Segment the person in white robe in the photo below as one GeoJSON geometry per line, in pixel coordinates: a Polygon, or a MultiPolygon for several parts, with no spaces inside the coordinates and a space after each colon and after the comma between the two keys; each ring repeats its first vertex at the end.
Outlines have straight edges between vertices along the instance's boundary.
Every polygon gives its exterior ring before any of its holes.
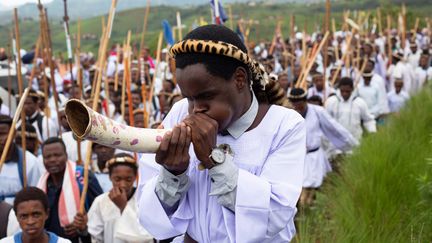
{"type": "Polygon", "coordinates": [[[339,85],[339,89],[335,95],[330,97],[325,104],[325,107],[331,116],[348,130],[349,130],[356,139],[360,141],[362,137],[364,127],[366,131],[372,133],[376,132],[376,122],[373,116],[369,111],[366,102],[360,97],[356,96],[353,92],[353,80],[350,78],[342,78],[339,85]]]}
{"type": "Polygon", "coordinates": [[[420,64],[415,70],[415,82],[414,93],[416,93],[422,90],[422,89],[428,81],[428,80],[432,78],[432,69],[429,65],[429,55],[422,55],[420,59],[420,64]]]}
{"type": "Polygon", "coordinates": [[[305,118],[306,124],[306,147],[307,151],[305,160],[305,164],[302,194],[300,198],[300,205],[304,206],[312,204],[314,193],[314,189],[318,188],[322,185],[325,175],[332,170],[331,166],[321,145],[324,137],[334,145],[338,149],[344,151],[348,151],[360,143],[352,136],[348,130],[341,125],[329,115],[325,109],[319,106],[307,104],[306,100],[307,94],[303,89],[297,88],[293,88],[288,97],[296,111],[305,118]]]}
{"type": "MultiPolygon", "coordinates": [[[[250,68],[258,65],[251,59],[242,59],[227,55],[232,52],[217,53],[202,49],[203,53],[196,53],[194,48],[180,49],[182,43],[178,43],[171,48],[171,53],[176,59],[177,70],[176,77],[182,93],[186,98],[176,103],[163,121],[163,127],[173,130],[163,136],[158,152],[154,154],[143,154],[140,163],[140,180],[138,190],[139,221],[157,240],[184,234],[184,242],[287,242],[293,239],[295,232],[294,218],[298,199],[301,192],[305,152],[305,124],[303,118],[295,111],[257,99],[255,93],[263,95],[264,75],[264,71],[250,68]],[[210,63],[208,67],[216,73],[211,73],[204,63],[210,63]],[[195,59],[193,55],[201,55],[202,59],[195,59]],[[254,74],[249,78],[247,69],[254,74]]],[[[213,44],[227,47],[226,41],[237,47],[244,57],[248,51],[237,35],[226,27],[218,25],[208,25],[196,28],[185,37],[185,44],[198,42],[202,45],[209,39],[221,41],[213,44]]],[[[287,101],[283,95],[277,101],[287,101]]]]}
{"type": "Polygon", "coordinates": [[[388,95],[388,101],[390,109],[390,112],[395,113],[395,112],[399,112],[400,110],[406,103],[409,99],[409,94],[402,90],[403,86],[403,81],[400,79],[396,79],[395,84],[395,88],[394,90],[389,92],[388,95]]]}
{"type": "MultiPolygon", "coordinates": [[[[361,86],[366,86],[364,81],[370,81],[370,84],[374,86],[378,89],[378,101],[379,111],[377,115],[377,117],[379,117],[385,115],[389,113],[389,109],[387,101],[387,93],[385,85],[385,80],[379,75],[374,71],[375,62],[372,60],[368,60],[365,69],[361,78],[360,77],[360,82],[361,86]]],[[[363,97],[364,96],[360,95],[363,99],[367,101],[368,99],[367,97],[363,97]]],[[[370,110],[374,110],[369,106],[371,104],[367,103],[370,110]]],[[[369,92],[365,92],[366,96],[371,93],[369,92]]],[[[372,97],[373,100],[376,97],[372,97]]],[[[370,111],[374,114],[375,116],[374,112],[370,111]]]]}
{"type": "Polygon", "coordinates": [[[153,238],[138,222],[138,211],[136,199],[136,193],[134,185],[137,176],[138,168],[137,162],[131,155],[124,153],[117,154],[107,162],[107,166],[113,187],[110,191],[98,196],[93,203],[88,213],[88,232],[91,234],[93,242],[97,243],[101,242],[110,243],[153,243],[153,238]]]}
{"type": "Polygon", "coordinates": [[[313,86],[309,88],[307,94],[307,98],[309,98],[313,96],[319,96],[323,102],[324,101],[331,95],[334,94],[334,90],[324,79],[324,75],[317,73],[312,78],[312,80],[313,86]]]}

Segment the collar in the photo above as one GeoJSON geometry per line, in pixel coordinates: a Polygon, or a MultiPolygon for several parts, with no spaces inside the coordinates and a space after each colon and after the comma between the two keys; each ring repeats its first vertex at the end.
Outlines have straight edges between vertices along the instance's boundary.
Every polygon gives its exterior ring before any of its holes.
{"type": "Polygon", "coordinates": [[[257,115],[259,106],[257,99],[254,93],[252,91],[252,101],[251,105],[247,111],[237,120],[227,128],[228,133],[236,139],[238,138],[251,126],[255,119],[257,115]]]}

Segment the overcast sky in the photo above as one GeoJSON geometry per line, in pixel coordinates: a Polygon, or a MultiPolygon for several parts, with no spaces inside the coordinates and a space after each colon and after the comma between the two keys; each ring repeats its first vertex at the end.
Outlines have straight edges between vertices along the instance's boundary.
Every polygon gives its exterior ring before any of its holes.
{"type": "MultiPolygon", "coordinates": [[[[36,3],[39,1],[35,0],[1,0],[1,4],[8,7],[14,7],[27,3],[32,2],[36,3]]],[[[41,0],[42,4],[51,2],[54,0],[41,0]]]]}

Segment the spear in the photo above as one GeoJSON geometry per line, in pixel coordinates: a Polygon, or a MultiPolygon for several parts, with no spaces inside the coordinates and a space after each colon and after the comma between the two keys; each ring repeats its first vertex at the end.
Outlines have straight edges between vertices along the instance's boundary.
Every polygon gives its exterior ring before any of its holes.
{"type": "Polygon", "coordinates": [[[67,50],[68,56],[68,61],[71,78],[72,86],[73,88],[75,85],[73,74],[73,63],[72,65],[73,60],[72,47],[70,37],[69,22],[69,18],[67,10],[67,0],[64,0],[64,18],[63,16],[64,24],[64,29],[65,33],[67,50]]]}
{"type": "MultiPolygon", "coordinates": [[[[54,65],[52,59],[52,53],[51,42],[49,32],[48,17],[47,19],[46,11],[43,7],[39,0],[38,7],[40,15],[40,22],[41,34],[43,46],[45,50],[46,57],[48,60],[48,64],[50,68],[51,79],[51,86],[52,88],[56,112],[58,117],[59,108],[58,107],[58,95],[56,87],[55,80],[54,65]]],[[[61,126],[60,119],[56,119],[58,120],[58,127],[60,128],[61,126]]],[[[46,96],[46,101],[47,103],[48,96],[46,96]]],[[[61,128],[59,131],[61,137],[61,128]]]]}
{"type": "MultiPolygon", "coordinates": [[[[14,12],[15,32],[16,39],[17,55],[17,60],[18,58],[17,67],[17,76],[18,80],[19,92],[20,97],[24,96],[23,95],[23,83],[21,69],[22,61],[21,63],[20,46],[20,35],[18,19],[18,12],[17,8],[14,8],[14,12]]],[[[26,117],[24,111],[20,111],[21,117],[21,130],[22,148],[22,152],[23,152],[22,156],[23,172],[22,170],[23,176],[23,185],[24,189],[27,185],[26,160],[26,141],[25,132],[26,134],[25,125],[26,117]]],[[[15,126],[10,127],[14,129],[15,129],[15,126]]],[[[6,155],[7,153],[8,149],[7,151],[6,149],[6,155]]]]}
{"type": "MultiPolygon", "coordinates": [[[[112,0],[112,2],[109,14],[109,20],[107,24],[106,30],[102,38],[102,42],[101,53],[104,53],[98,57],[98,61],[100,69],[99,72],[102,72],[102,68],[105,64],[106,60],[106,51],[110,37],[110,34],[113,22],[117,0],[112,0]]],[[[85,201],[88,189],[88,185],[89,165],[91,161],[92,149],[92,143],[93,142],[89,141],[87,147],[87,151],[86,158],[84,166],[84,183],[82,192],[80,200],[80,212],[84,214],[85,206],[85,201]]],[[[102,75],[99,75],[97,80],[94,98],[93,99],[92,109],[95,110],[97,109],[100,94],[101,84],[102,75]]]]}

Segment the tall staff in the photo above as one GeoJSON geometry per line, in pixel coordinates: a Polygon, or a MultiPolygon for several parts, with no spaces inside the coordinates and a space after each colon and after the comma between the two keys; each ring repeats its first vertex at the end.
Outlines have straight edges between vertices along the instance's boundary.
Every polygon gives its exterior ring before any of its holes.
{"type": "Polygon", "coordinates": [[[64,29],[65,33],[67,50],[68,56],[68,61],[71,78],[72,86],[73,88],[75,85],[73,74],[73,63],[72,65],[73,59],[72,48],[70,36],[69,25],[69,18],[67,10],[67,0],[64,0],[64,18],[63,16],[64,24],[64,29]]]}
{"type": "MultiPolygon", "coordinates": [[[[16,38],[17,58],[17,73],[19,92],[20,97],[23,97],[23,83],[21,69],[21,65],[20,44],[20,35],[18,19],[18,11],[16,7],[14,10],[15,33],[16,38]]],[[[23,187],[27,187],[26,158],[26,138],[25,134],[26,132],[25,128],[26,122],[26,116],[23,110],[20,112],[21,116],[21,131],[22,149],[23,155],[22,153],[23,177],[23,187]]],[[[15,129],[15,126],[10,127],[14,129],[15,129]]]]}
{"type": "MultiPolygon", "coordinates": [[[[55,102],[55,108],[57,115],[58,118],[59,118],[58,112],[59,114],[58,100],[59,100],[55,82],[55,75],[54,68],[55,70],[54,64],[52,58],[52,47],[49,32],[48,19],[46,14],[46,10],[43,7],[43,6],[39,0],[38,7],[40,15],[40,27],[42,40],[42,44],[43,48],[45,51],[45,57],[48,61],[48,64],[50,68],[50,74],[51,76],[50,81],[53,93],[53,95],[55,102]]],[[[57,119],[58,121],[58,127],[61,128],[61,126],[60,119],[57,119]]],[[[59,129],[59,134],[61,137],[61,129],[59,129]]],[[[47,100],[48,99],[48,95],[46,99],[47,100]]]]}
{"type": "MultiPolygon", "coordinates": [[[[112,28],[117,0],[112,0],[112,2],[109,14],[107,26],[101,41],[102,45],[100,49],[103,54],[98,57],[98,64],[100,74],[102,74],[102,69],[105,65],[106,59],[106,51],[108,46],[112,28]]],[[[85,206],[85,201],[88,189],[88,185],[89,165],[91,161],[92,149],[92,143],[93,142],[89,141],[87,147],[87,151],[86,158],[84,166],[84,183],[82,192],[80,200],[80,212],[84,214],[85,206]]],[[[97,110],[98,103],[100,94],[101,84],[102,75],[99,75],[97,80],[95,92],[93,100],[92,109],[97,110]]]]}

